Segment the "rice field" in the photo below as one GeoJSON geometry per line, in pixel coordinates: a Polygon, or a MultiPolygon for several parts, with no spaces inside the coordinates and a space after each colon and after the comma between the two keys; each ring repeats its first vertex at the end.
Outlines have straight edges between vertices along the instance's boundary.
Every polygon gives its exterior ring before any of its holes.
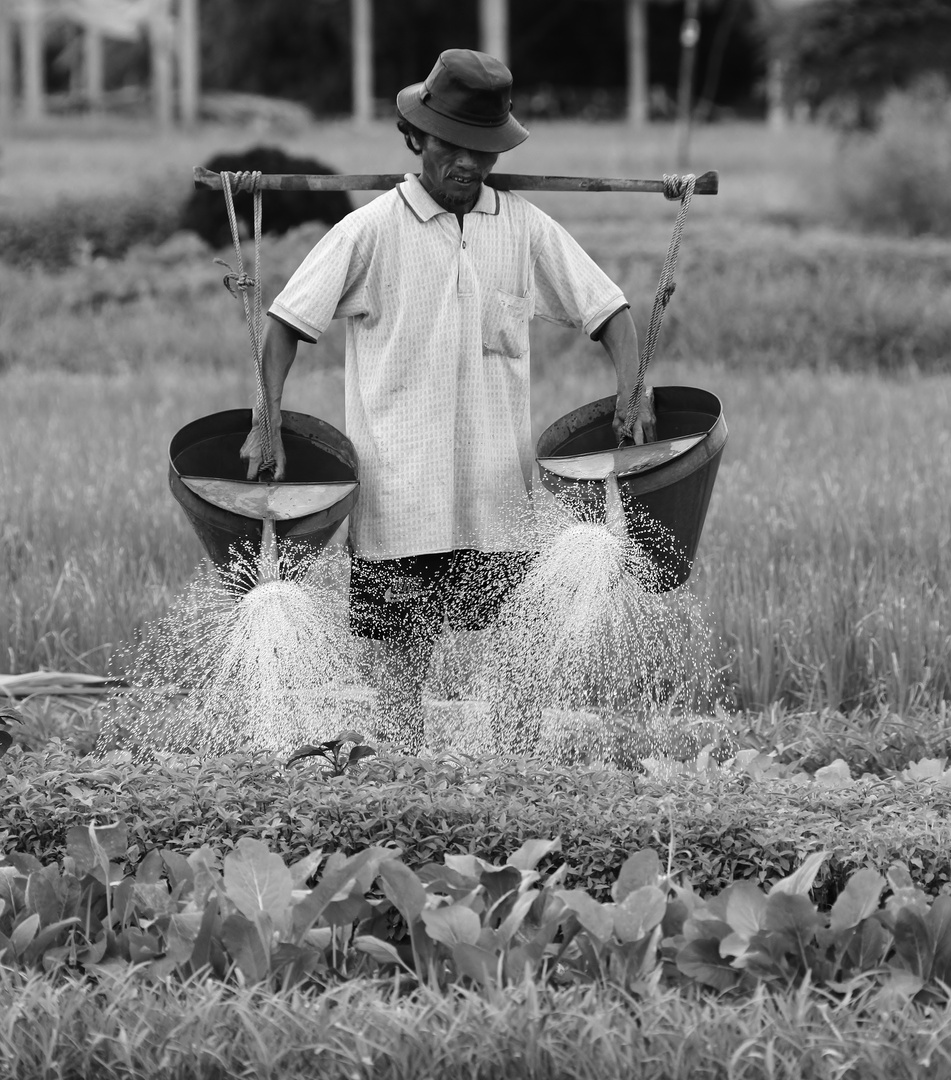
{"type": "MultiPolygon", "coordinates": [[[[951,408],[951,243],[857,236],[842,229],[834,213],[835,145],[820,130],[796,128],[781,140],[750,125],[698,131],[694,146],[695,168],[721,171],[721,195],[693,200],[677,284],[650,378],[654,383],[703,386],[721,397],[730,432],[690,585],[705,604],[728,709],[760,712],[777,703],[786,707],[908,714],[945,709],[951,693],[951,450],[947,417],[951,408]]],[[[16,673],[41,668],[107,672],[117,651],[163,613],[192,577],[202,558],[200,546],[167,489],[167,441],[196,415],[251,403],[253,381],[241,306],[227,296],[209,250],[177,237],[160,250],[137,249],[119,263],[91,259],[58,275],[0,267],[3,302],[0,337],[0,670],[16,673]]],[[[156,139],[130,129],[61,130],[7,139],[0,212],[36,210],[59,197],[67,169],[72,197],[143,190],[170,199],[187,195],[191,167],[218,147],[248,145],[248,133],[220,130],[156,139]]],[[[538,197],[628,290],[639,327],[645,327],[674,209],[649,196],[544,195],[538,197]]],[[[634,140],[621,126],[543,125],[503,166],[508,170],[597,175],[660,175],[673,147],[673,134],[662,127],[634,140]]],[[[572,408],[612,391],[612,373],[599,347],[569,331],[538,324],[533,329],[535,433],[572,408]]],[[[298,136],[287,148],[318,153],[343,171],[396,171],[413,167],[395,132],[383,123],[359,132],[333,123],[298,136]]],[[[319,348],[302,352],[288,385],[286,405],[343,427],[342,327],[336,326],[319,348]]],[[[321,230],[309,227],[265,244],[266,302],[321,230]]]]}

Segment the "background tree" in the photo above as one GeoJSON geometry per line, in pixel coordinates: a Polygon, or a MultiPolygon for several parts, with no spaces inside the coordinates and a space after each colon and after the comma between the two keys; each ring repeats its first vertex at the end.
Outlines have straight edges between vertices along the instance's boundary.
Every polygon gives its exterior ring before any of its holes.
{"type": "Polygon", "coordinates": [[[925,72],[937,72],[947,75],[951,66],[951,0],[818,0],[814,3],[788,13],[779,30],[781,51],[785,55],[790,90],[795,97],[807,103],[814,112],[825,108],[845,124],[866,127],[874,126],[879,104],[890,91],[908,87],[925,72]]]}
{"type": "MultiPolygon", "coordinates": [[[[319,115],[347,114],[353,105],[350,78],[350,0],[283,0],[278,4],[263,4],[258,0],[202,0],[202,69],[205,88],[259,93],[301,101],[319,115]]],[[[509,61],[516,75],[516,107],[520,115],[585,115],[593,118],[623,115],[626,101],[627,57],[625,41],[625,0],[508,0],[509,61]]],[[[377,0],[373,3],[374,87],[377,99],[389,109],[399,88],[427,74],[437,53],[450,46],[480,47],[479,0],[402,0],[398,5],[377,0]]],[[[717,104],[745,113],[757,107],[751,91],[762,78],[762,60],[756,28],[758,14],[753,0],[703,0],[695,86],[711,88],[717,104]],[[716,42],[718,74],[712,83],[706,80],[708,57],[716,42]],[[724,17],[730,22],[729,33],[716,35],[716,28],[724,17]]],[[[684,5],[682,0],[652,0],[647,6],[649,49],[649,84],[675,98],[680,55],[679,34],[684,5]]]]}

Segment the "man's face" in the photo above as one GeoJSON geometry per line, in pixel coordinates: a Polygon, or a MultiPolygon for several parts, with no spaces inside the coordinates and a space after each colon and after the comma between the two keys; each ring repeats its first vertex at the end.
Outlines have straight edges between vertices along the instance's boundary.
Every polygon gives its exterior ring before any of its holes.
{"type": "Polygon", "coordinates": [[[457,213],[469,212],[477,200],[481,185],[498,160],[498,154],[462,148],[428,134],[421,137],[421,167],[420,182],[441,208],[457,213]]]}

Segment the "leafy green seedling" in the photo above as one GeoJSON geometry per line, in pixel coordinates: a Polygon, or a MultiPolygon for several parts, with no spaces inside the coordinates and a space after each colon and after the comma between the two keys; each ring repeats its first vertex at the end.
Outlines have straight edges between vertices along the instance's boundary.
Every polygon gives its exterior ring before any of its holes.
{"type": "Polygon", "coordinates": [[[322,770],[325,775],[340,776],[363,759],[375,754],[375,750],[363,742],[363,735],[351,729],[339,733],[331,739],[316,745],[308,743],[297,749],[285,763],[285,768],[302,759],[316,756],[324,758],[328,763],[328,767],[322,770]],[[351,746],[347,753],[344,749],[347,745],[351,746]]]}

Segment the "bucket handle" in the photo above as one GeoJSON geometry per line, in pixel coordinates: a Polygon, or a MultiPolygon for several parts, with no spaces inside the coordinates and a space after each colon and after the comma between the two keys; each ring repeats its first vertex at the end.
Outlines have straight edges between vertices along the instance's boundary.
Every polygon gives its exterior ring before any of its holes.
{"type": "Polygon", "coordinates": [[[646,371],[651,361],[666,309],[675,289],[673,278],[679,252],[685,219],[698,178],[692,173],[682,176],[663,174],[664,197],[672,201],[679,198],[681,203],[676,219],[655,295],[646,341],[641,352],[637,379],[628,400],[624,438],[634,439],[630,433],[639,413],[644,390],[646,371]]]}

